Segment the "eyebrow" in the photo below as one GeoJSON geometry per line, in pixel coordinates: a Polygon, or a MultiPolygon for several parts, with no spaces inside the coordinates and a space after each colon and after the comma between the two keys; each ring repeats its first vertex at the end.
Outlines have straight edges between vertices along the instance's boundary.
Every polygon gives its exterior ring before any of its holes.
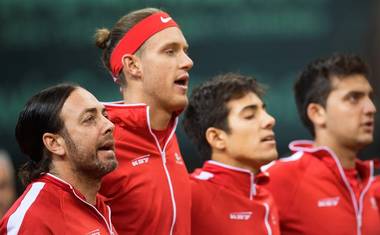
{"type": "MultiPolygon", "coordinates": [[[[97,113],[97,108],[93,107],[94,108],[88,108],[81,112],[79,116],[81,120],[82,117],[83,118],[84,115],[88,113],[97,113]]],[[[103,115],[106,111],[107,110],[103,107],[102,106],[101,112],[103,115]]]]}
{"type": "Polygon", "coordinates": [[[80,113],[79,117],[82,118],[85,114],[90,113],[96,113],[97,109],[96,111],[96,108],[88,108],[86,109],[80,113]]]}
{"type": "MultiPolygon", "coordinates": [[[[182,47],[182,43],[176,42],[169,42],[165,44],[161,47],[163,48],[166,49],[164,48],[173,47],[180,48],[182,47]]],[[[189,48],[189,46],[187,43],[183,45],[183,48],[186,50],[190,49],[189,48]]]]}
{"type": "Polygon", "coordinates": [[[254,104],[246,106],[239,112],[243,112],[247,110],[251,110],[256,111],[258,109],[258,105],[254,104]]]}
{"type": "Polygon", "coordinates": [[[349,91],[345,96],[345,97],[347,96],[354,95],[358,95],[363,96],[367,95],[371,97],[374,95],[374,91],[372,89],[368,92],[364,91],[356,91],[358,90],[349,91]]]}

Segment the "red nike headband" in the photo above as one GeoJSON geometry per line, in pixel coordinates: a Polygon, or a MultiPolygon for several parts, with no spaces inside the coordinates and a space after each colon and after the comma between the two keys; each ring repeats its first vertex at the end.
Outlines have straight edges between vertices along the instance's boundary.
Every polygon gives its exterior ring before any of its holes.
{"type": "Polygon", "coordinates": [[[167,13],[163,12],[157,12],[145,18],[132,27],[123,37],[116,46],[113,50],[110,61],[111,71],[115,81],[121,71],[123,67],[122,61],[123,57],[127,54],[134,54],[140,47],[143,43],[156,33],[161,31],[166,28],[171,27],[178,27],[176,23],[167,13]]]}

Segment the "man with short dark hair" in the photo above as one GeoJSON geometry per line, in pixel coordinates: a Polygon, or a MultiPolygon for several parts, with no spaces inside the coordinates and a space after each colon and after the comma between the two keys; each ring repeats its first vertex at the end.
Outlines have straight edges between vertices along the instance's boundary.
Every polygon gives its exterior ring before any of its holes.
{"type": "Polygon", "coordinates": [[[279,209],[281,234],[286,235],[299,235],[303,234],[312,235],[380,235],[380,219],[371,188],[373,177],[373,161],[362,161],[357,158],[358,152],[373,141],[374,121],[376,110],[372,100],[372,88],[368,81],[368,67],[358,56],[337,54],[327,58],[316,60],[308,65],[301,74],[295,84],[294,89],[298,112],[304,124],[314,137],[313,141],[300,140],[290,143],[289,148],[294,152],[292,156],[275,161],[265,167],[270,174],[271,180],[266,187],[271,191],[279,209]]]}
{"type": "Polygon", "coordinates": [[[103,105],[90,93],[81,87],[68,84],[61,84],[44,90],[33,96],[28,102],[19,116],[15,132],[18,143],[23,153],[29,156],[30,160],[22,167],[20,174],[23,182],[28,185],[22,196],[13,204],[0,223],[0,234],[116,234],[110,219],[111,213],[109,208],[97,194],[100,187],[101,178],[116,168],[117,164],[114,151],[113,130],[114,126],[108,119],[103,105]]]}
{"type": "Polygon", "coordinates": [[[237,74],[230,73],[218,76],[194,89],[190,98],[189,105],[185,113],[184,122],[185,131],[197,146],[202,157],[206,161],[201,169],[197,169],[191,176],[192,196],[192,234],[196,235],[223,234],[237,234],[242,235],[247,234],[279,234],[278,215],[271,196],[262,186],[269,180],[267,176],[260,173],[261,166],[277,158],[276,144],[273,129],[275,122],[274,118],[267,113],[262,99],[263,91],[261,87],[253,78],[237,74]]]}

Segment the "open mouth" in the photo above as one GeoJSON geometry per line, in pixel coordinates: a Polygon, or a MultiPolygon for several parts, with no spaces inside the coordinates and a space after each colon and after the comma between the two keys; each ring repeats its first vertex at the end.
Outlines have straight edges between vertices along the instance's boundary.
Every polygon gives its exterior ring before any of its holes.
{"type": "Polygon", "coordinates": [[[368,131],[372,132],[374,129],[374,123],[373,121],[369,121],[362,124],[362,125],[366,131],[368,131]]]}
{"type": "Polygon", "coordinates": [[[184,74],[174,81],[175,84],[183,87],[187,87],[189,78],[188,74],[184,74]]]}
{"type": "Polygon", "coordinates": [[[269,135],[261,139],[262,142],[274,142],[275,140],[275,136],[273,135],[269,135]]]}
{"type": "Polygon", "coordinates": [[[98,150],[103,151],[107,151],[111,150],[109,151],[114,151],[114,141],[108,141],[106,142],[98,148],[98,150]]]}

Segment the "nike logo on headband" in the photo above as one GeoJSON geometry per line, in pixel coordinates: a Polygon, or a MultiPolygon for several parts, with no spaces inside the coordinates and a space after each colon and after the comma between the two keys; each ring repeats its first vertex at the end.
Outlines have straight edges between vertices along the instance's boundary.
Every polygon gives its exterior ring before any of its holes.
{"type": "Polygon", "coordinates": [[[168,23],[171,19],[171,17],[167,17],[165,18],[161,16],[160,18],[162,23],[168,23]]]}

